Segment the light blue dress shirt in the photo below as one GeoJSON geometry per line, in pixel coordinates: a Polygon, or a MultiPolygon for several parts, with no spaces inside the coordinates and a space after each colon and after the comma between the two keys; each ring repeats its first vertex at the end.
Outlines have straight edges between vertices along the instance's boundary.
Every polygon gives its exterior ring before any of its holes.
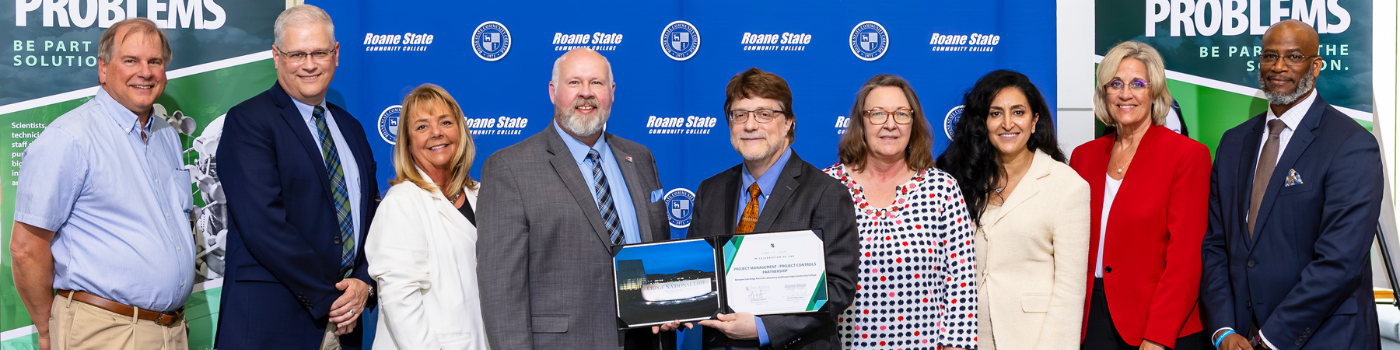
{"type": "MultiPolygon", "coordinates": [[[[589,189],[589,194],[593,195],[596,191],[592,173],[592,166],[585,161],[590,149],[597,150],[600,154],[603,171],[608,183],[613,202],[619,218],[624,235],[624,243],[632,244],[641,242],[635,208],[624,177],[621,173],[616,159],[606,141],[606,137],[600,137],[591,148],[565,132],[554,122],[552,124],[569,149],[578,166],[589,189]]],[[[598,203],[595,195],[595,204],[598,203]]]]}
{"type": "MultiPolygon", "coordinates": [[[[750,195],[747,189],[755,183],[759,184],[760,192],[758,198],[760,216],[777,182],[793,151],[788,146],[778,160],[757,179],[753,177],[746,164],[741,169],[742,185],[740,189],[738,210],[735,223],[736,227],[742,219],[743,213],[748,204],[750,195]]],[[[754,319],[761,347],[769,345],[769,338],[760,316],[755,316],[754,319]]]]}
{"type": "Polygon", "coordinates": [[[160,312],[175,311],[183,306],[194,286],[194,245],[189,216],[193,208],[192,181],[181,159],[182,146],[175,130],[162,118],[152,116],[144,127],[139,125],[137,116],[99,87],[95,98],[54,120],[25,151],[18,181],[14,217],[16,221],[56,232],[50,248],[55,262],[53,288],[88,292],[127,305],[160,312]],[[143,130],[149,141],[142,141],[143,130]]]}
{"type": "MultiPolygon", "coordinates": [[[[362,213],[360,206],[361,193],[360,176],[357,162],[349,146],[337,125],[335,118],[326,104],[323,100],[319,105],[324,110],[323,115],[336,147],[348,193],[348,199],[350,203],[352,215],[352,231],[357,237],[361,223],[360,213],[362,213]]],[[[319,131],[313,116],[314,107],[292,98],[292,100],[305,122],[318,149],[323,154],[319,137],[319,131]]],[[[354,251],[358,252],[362,243],[356,238],[354,251]]]]}
{"type": "Polygon", "coordinates": [[[791,147],[785,149],[779,159],[759,178],[755,179],[745,164],[741,169],[742,185],[740,188],[738,208],[735,224],[737,226],[742,219],[743,213],[748,203],[750,196],[748,189],[753,183],[758,183],[761,192],[759,196],[759,212],[761,213],[766,205],[766,202],[771,195],[773,190],[780,175],[792,153],[791,147]]]}

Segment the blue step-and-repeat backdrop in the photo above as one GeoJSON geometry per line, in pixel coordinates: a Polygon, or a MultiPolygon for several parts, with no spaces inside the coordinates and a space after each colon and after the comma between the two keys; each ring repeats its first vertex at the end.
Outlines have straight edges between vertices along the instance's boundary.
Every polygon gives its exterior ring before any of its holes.
{"type": "Polygon", "coordinates": [[[380,182],[393,177],[391,157],[399,104],[407,93],[422,83],[440,84],[458,100],[467,118],[478,150],[472,177],[479,178],[481,163],[492,153],[546,129],[553,120],[548,88],[553,61],[571,48],[589,47],[609,58],[618,85],[607,131],[647,146],[654,152],[663,187],[695,189],[702,180],[742,161],[730,144],[722,107],[726,83],[733,75],[753,66],[784,76],[793,90],[797,154],[820,168],[836,163],[837,141],[843,132],[857,91],[867,79],[882,72],[901,76],[912,82],[934,131],[936,155],[949,145],[945,124],[959,116],[962,94],[983,74],[996,69],[1012,69],[1025,73],[1039,86],[1054,110],[1056,79],[1054,1],[907,1],[891,2],[661,1],[647,0],[581,4],[561,1],[509,1],[333,2],[309,1],[332,14],[341,48],[340,64],[329,99],[343,106],[362,121],[374,147],[380,182]]]}

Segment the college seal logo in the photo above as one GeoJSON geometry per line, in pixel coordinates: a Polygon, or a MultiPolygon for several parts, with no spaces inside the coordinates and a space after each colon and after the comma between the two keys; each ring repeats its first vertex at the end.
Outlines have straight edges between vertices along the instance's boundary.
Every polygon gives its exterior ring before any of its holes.
{"type": "Polygon", "coordinates": [[[692,209],[695,197],[695,194],[689,190],[684,188],[677,188],[668,192],[663,198],[667,207],[667,215],[670,225],[674,228],[686,228],[690,225],[693,211],[692,209]]]}
{"type": "Polygon", "coordinates": [[[699,31],[689,22],[677,20],[664,27],[660,39],[660,44],[663,51],[667,56],[677,61],[684,61],[694,56],[700,48],[701,41],[699,31]]]}
{"type": "Polygon", "coordinates": [[[852,51],[859,59],[866,61],[873,61],[878,59],[884,55],[889,46],[889,38],[888,34],[883,26],[877,22],[871,21],[865,21],[856,25],[851,31],[849,44],[852,51]]]}
{"type": "Polygon", "coordinates": [[[396,143],[398,128],[398,124],[400,120],[400,114],[402,109],[402,105],[394,105],[383,110],[379,116],[377,123],[377,128],[382,139],[391,145],[396,143]]]}
{"type": "Polygon", "coordinates": [[[486,61],[496,61],[504,57],[509,51],[511,44],[511,38],[509,30],[501,23],[493,21],[488,21],[479,25],[474,31],[472,37],[472,42],[474,51],[478,57],[486,61]]]}

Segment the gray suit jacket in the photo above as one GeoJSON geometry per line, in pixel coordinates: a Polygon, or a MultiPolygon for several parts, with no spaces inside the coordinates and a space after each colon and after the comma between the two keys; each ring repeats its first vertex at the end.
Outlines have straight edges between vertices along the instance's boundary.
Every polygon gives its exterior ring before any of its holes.
{"type": "MultiPolygon", "coordinates": [[[[545,130],[519,143],[496,152],[484,163],[478,213],[479,237],[477,244],[478,273],[483,317],[490,346],[496,350],[523,349],[618,349],[618,342],[612,257],[614,248],[593,196],[563,139],[554,129],[552,123],[545,130]]],[[[635,206],[640,236],[647,242],[669,239],[663,201],[652,202],[648,195],[661,187],[652,152],[640,144],[605,133],[605,137],[617,160],[635,206]]],[[[628,332],[628,344],[652,344],[649,330],[628,332]]]]}
{"type": "MultiPolygon", "coordinates": [[[[827,312],[787,315],[761,316],[773,349],[842,349],[837,328],[837,315],[851,305],[856,288],[859,248],[855,211],[847,188],[840,182],[803,160],[794,152],[781,172],[778,182],[760,214],[753,232],[772,232],[811,229],[820,229],[825,246],[828,293],[827,312]]],[[[698,188],[692,224],[687,234],[692,238],[735,234],[742,173],[742,163],[703,181],[698,188]]],[[[735,349],[758,348],[758,341],[731,341],[721,332],[707,328],[702,335],[705,349],[724,349],[727,344],[735,349]]]]}

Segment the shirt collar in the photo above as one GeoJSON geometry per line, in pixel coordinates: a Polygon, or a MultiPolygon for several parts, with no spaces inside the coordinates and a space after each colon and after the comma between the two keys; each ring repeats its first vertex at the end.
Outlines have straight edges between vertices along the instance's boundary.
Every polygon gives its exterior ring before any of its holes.
{"type": "MultiPolygon", "coordinates": [[[[1284,122],[1288,130],[1296,130],[1301,121],[1306,115],[1316,98],[1317,94],[1317,90],[1313,89],[1305,98],[1292,108],[1284,112],[1282,116],[1275,115],[1272,108],[1266,108],[1267,114],[1266,122],[1275,119],[1279,119],[1284,122]]],[[[1266,133],[1268,128],[1266,127],[1266,133]]]]}
{"type": "MultiPolygon", "coordinates": [[[[314,106],[306,104],[294,98],[291,98],[294,104],[303,118],[304,122],[311,123],[313,120],[313,116],[314,106]]],[[[322,107],[324,113],[328,112],[328,108],[326,106],[326,102],[322,101],[318,106],[322,107]]]]}
{"type": "Polygon", "coordinates": [[[610,150],[606,141],[606,137],[600,136],[593,146],[590,147],[567,133],[558,125],[557,121],[551,123],[556,131],[564,141],[575,160],[577,164],[583,164],[590,150],[598,150],[601,162],[602,156],[608,154],[610,150]]]}
{"type": "MultiPolygon", "coordinates": [[[[125,133],[131,133],[136,131],[140,121],[138,116],[117,101],[102,87],[98,87],[97,93],[94,98],[105,113],[114,121],[116,126],[125,133]]],[[[153,119],[158,117],[153,109],[151,116],[146,125],[142,127],[147,135],[151,134],[152,127],[154,123],[153,119]]]]}
{"type": "Polygon", "coordinates": [[[758,183],[761,192],[761,196],[766,197],[772,193],[777,181],[792,153],[791,147],[789,145],[778,159],[759,179],[754,179],[746,164],[742,166],[742,176],[743,184],[741,188],[741,193],[747,193],[749,187],[754,183],[758,183]]]}

